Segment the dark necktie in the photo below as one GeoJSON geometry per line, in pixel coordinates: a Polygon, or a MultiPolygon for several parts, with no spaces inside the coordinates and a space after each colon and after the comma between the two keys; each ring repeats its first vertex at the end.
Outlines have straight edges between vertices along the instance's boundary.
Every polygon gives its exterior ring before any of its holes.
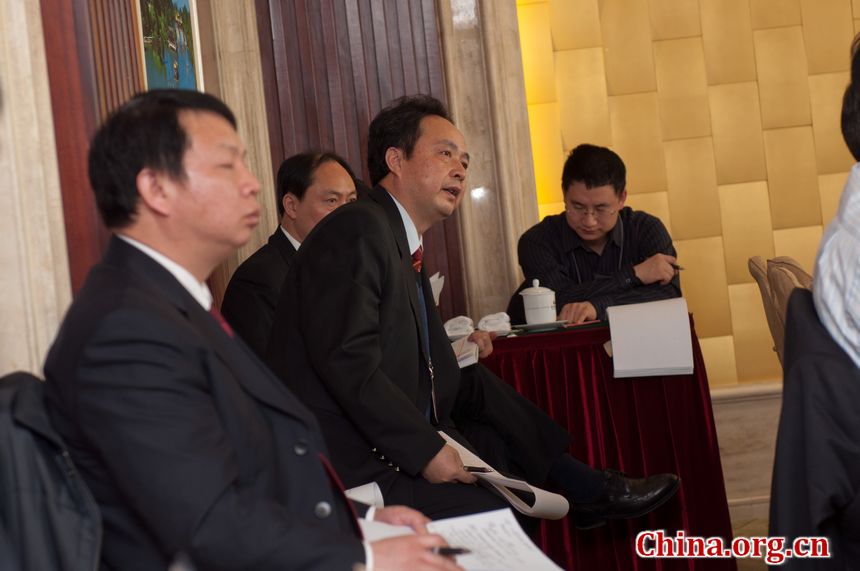
{"type": "Polygon", "coordinates": [[[430,380],[430,401],[428,409],[425,412],[425,416],[432,422],[438,422],[436,402],[434,372],[430,355],[428,311],[424,295],[423,282],[421,271],[423,264],[423,246],[419,244],[419,246],[412,254],[412,266],[416,273],[416,282],[417,286],[420,311],[420,319],[422,328],[424,335],[424,352],[426,356],[430,380]]]}
{"type": "Polygon", "coordinates": [[[415,271],[420,273],[423,265],[423,245],[419,244],[418,248],[412,254],[412,265],[415,271]]]}
{"type": "Polygon", "coordinates": [[[213,303],[210,308],[209,312],[218,323],[228,336],[234,337],[234,333],[232,329],[218,309],[213,303]]]}

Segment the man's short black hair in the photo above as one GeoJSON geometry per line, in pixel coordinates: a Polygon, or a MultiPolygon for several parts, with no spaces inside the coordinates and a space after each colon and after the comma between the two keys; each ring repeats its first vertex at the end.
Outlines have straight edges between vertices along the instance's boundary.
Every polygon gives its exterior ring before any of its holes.
{"type": "Polygon", "coordinates": [[[851,73],[850,82],[844,93],[841,117],[841,126],[843,137],[855,161],[860,161],[860,55],[858,51],[860,47],[860,33],[853,40],[851,48],[851,73]]]}
{"type": "Polygon", "coordinates": [[[582,144],[572,149],[563,167],[561,186],[564,194],[574,182],[584,183],[587,189],[608,185],[613,187],[616,195],[620,196],[626,188],[626,168],[620,157],[614,152],[607,148],[589,144],[582,144]]]}
{"type": "Polygon", "coordinates": [[[441,101],[429,95],[417,95],[398,98],[377,114],[369,126],[368,145],[368,167],[371,184],[375,185],[389,173],[385,157],[386,151],[392,147],[402,149],[407,159],[411,156],[415,145],[421,134],[420,129],[421,120],[425,117],[435,115],[452,122],[447,109],[441,101]]]}
{"type": "Polygon", "coordinates": [[[301,200],[303,199],[307,188],[313,184],[313,178],[317,169],[325,163],[330,162],[335,162],[345,169],[351,178],[355,181],[356,177],[345,159],[334,153],[328,152],[309,151],[291,156],[283,161],[278,170],[276,185],[276,195],[279,218],[283,217],[284,213],[283,199],[287,193],[291,193],[301,200]]]}
{"type": "Polygon", "coordinates": [[[97,131],[93,139],[89,153],[89,177],[101,217],[108,228],[123,228],[131,223],[136,213],[138,198],[136,177],[145,167],[166,173],[175,180],[182,180],[185,175],[183,159],[190,142],[179,118],[181,111],[212,112],[224,118],[235,128],[236,120],[230,109],[216,97],[202,92],[187,90],[154,90],[137,94],[113,112],[97,131]]]}

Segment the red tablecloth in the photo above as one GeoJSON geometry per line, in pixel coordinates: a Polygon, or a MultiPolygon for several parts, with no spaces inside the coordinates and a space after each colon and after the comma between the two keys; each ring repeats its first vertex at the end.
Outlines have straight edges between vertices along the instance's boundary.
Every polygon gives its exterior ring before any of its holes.
{"type": "Polygon", "coordinates": [[[693,536],[721,536],[731,541],[732,533],[707,378],[698,340],[693,332],[694,371],[692,375],[622,379],[613,379],[612,363],[603,346],[609,338],[609,327],[599,327],[494,340],[494,353],[482,362],[570,431],[573,437],[570,451],[575,457],[598,468],[617,468],[632,476],[671,472],[679,475],[682,483],[678,495],[651,515],[634,520],[616,521],[592,530],[576,531],[568,519],[542,522],[540,545],[563,568],[576,571],[705,570],[736,570],[734,559],[640,559],[635,552],[634,538],[639,531],[662,529],[673,534],[680,529],[693,536]]]}

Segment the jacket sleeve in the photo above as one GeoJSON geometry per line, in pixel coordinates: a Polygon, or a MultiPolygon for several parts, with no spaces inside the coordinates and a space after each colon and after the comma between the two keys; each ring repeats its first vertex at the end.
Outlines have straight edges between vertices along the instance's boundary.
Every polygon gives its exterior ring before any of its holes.
{"type": "Polygon", "coordinates": [[[235,331],[258,356],[262,357],[265,353],[271,329],[280,288],[248,277],[237,271],[229,283],[224,296],[221,311],[225,318],[235,331]]]}

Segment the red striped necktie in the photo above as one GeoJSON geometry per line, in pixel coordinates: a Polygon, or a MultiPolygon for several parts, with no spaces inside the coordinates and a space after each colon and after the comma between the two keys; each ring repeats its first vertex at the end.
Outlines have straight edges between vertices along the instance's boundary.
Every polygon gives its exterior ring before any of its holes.
{"type": "Polygon", "coordinates": [[[415,271],[420,273],[423,265],[423,245],[419,244],[418,248],[412,254],[412,265],[415,271]]]}
{"type": "Polygon", "coordinates": [[[234,337],[234,333],[232,329],[218,309],[213,303],[210,308],[209,312],[215,319],[228,336],[234,337]]]}

